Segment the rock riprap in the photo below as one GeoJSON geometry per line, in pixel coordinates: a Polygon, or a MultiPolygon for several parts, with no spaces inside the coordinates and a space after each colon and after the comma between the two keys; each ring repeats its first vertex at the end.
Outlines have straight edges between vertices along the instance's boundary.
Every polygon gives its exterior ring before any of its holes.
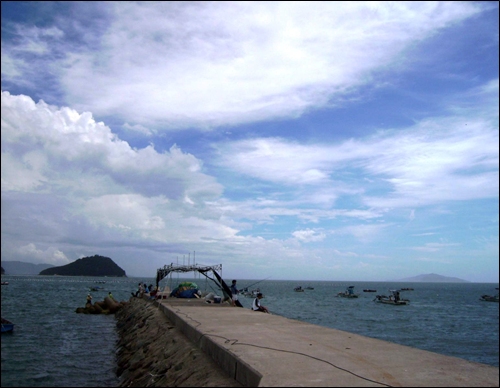
{"type": "Polygon", "coordinates": [[[243,386],[232,378],[207,355],[199,349],[181,332],[172,324],[161,310],[151,301],[140,298],[131,298],[129,302],[125,305],[115,314],[119,336],[117,347],[117,375],[120,380],[119,386],[130,387],[240,387],[243,386]]]}
{"type": "Polygon", "coordinates": [[[108,296],[104,298],[104,300],[100,302],[98,301],[93,304],[87,303],[85,307],[79,307],[76,309],[76,313],[91,314],[114,314],[118,311],[124,306],[130,302],[118,302],[108,296]]]}

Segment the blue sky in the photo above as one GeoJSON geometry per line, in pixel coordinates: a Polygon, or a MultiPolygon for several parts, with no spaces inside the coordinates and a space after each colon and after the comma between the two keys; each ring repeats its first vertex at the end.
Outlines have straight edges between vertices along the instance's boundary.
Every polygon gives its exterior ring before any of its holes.
{"type": "Polygon", "coordinates": [[[224,278],[385,281],[432,272],[476,282],[498,282],[499,106],[499,9],[494,2],[69,2],[2,2],[1,247],[2,259],[63,265],[94,253],[110,257],[131,276],[155,277],[156,269],[170,263],[223,264],[224,278]]]}

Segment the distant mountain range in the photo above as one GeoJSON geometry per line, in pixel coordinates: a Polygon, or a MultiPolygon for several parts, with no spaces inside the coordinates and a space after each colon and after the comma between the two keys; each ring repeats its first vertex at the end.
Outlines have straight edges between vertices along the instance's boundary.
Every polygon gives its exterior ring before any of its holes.
{"type": "Polygon", "coordinates": [[[423,274],[412,277],[405,278],[397,280],[398,281],[415,282],[436,282],[459,283],[468,283],[469,281],[454,277],[448,277],[432,273],[430,274],[423,274]]]}
{"type": "Polygon", "coordinates": [[[54,266],[49,264],[35,264],[26,262],[18,261],[1,261],[1,265],[4,270],[6,275],[38,275],[41,271],[54,266]]]}

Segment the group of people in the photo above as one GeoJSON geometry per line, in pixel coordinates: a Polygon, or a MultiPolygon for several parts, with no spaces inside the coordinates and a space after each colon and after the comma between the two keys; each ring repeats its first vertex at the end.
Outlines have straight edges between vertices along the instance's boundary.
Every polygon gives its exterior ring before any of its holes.
{"type": "MultiPolygon", "coordinates": [[[[86,299],[86,305],[92,305],[92,296],[89,292],[86,299]]],[[[111,292],[111,290],[108,294],[108,298],[109,296],[113,301],[114,299],[114,298],[111,292]]]]}
{"type": "Polygon", "coordinates": [[[154,292],[155,291],[152,284],[149,285],[149,286],[144,283],[138,283],[138,289],[134,294],[132,291],[131,295],[134,297],[138,297],[138,296],[142,297],[145,294],[150,294],[154,292]]]}
{"type": "MultiPolygon", "coordinates": [[[[253,301],[252,306],[252,310],[255,311],[260,311],[262,312],[269,313],[269,311],[266,307],[261,304],[260,300],[264,297],[262,293],[258,292],[255,299],[253,301]]],[[[232,296],[231,298],[232,306],[237,306],[238,297],[239,291],[236,286],[237,281],[233,279],[232,283],[231,288],[230,286],[232,296]]]]}

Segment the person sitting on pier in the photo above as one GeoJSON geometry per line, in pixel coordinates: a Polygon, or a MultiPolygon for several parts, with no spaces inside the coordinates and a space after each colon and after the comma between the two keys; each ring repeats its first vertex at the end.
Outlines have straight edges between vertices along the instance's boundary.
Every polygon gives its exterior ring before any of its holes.
{"type": "Polygon", "coordinates": [[[141,292],[141,291],[143,288],[142,283],[138,283],[138,289],[135,293],[131,293],[132,296],[134,297],[138,297],[138,296],[141,292]]]}
{"type": "Polygon", "coordinates": [[[263,294],[259,292],[253,302],[252,309],[254,311],[259,311],[267,313],[269,313],[269,311],[266,307],[261,305],[260,300],[261,299],[263,298],[263,294]]]}

